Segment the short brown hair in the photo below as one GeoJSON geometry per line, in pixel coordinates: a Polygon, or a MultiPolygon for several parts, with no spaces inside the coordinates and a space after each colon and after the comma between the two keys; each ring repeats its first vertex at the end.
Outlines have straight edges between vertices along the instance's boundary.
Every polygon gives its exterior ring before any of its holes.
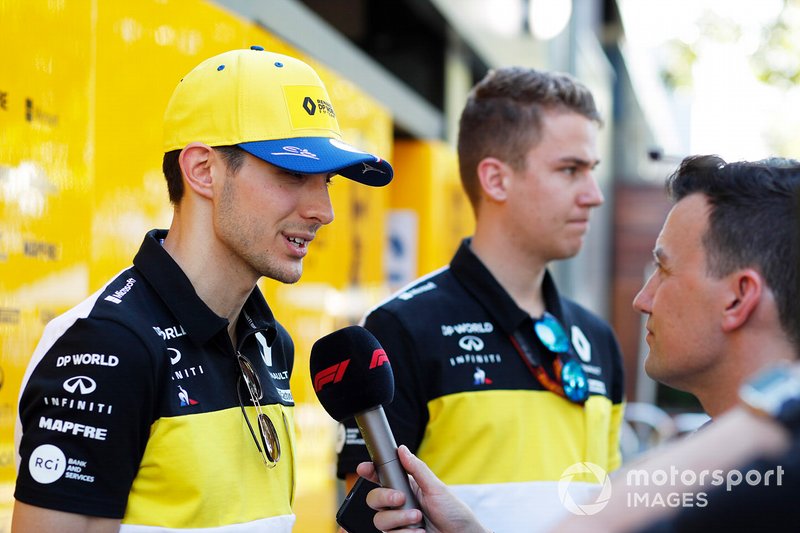
{"type": "MultiPolygon", "coordinates": [[[[166,179],[170,203],[177,206],[184,194],[184,188],[181,170],[179,163],[179,157],[182,150],[173,150],[164,154],[162,165],[162,170],[166,179]]],[[[244,162],[246,152],[237,146],[220,146],[212,148],[220,153],[226,164],[229,173],[234,174],[240,169],[244,162]]]]}
{"type": "Polygon", "coordinates": [[[592,95],[588,88],[567,74],[519,67],[508,67],[490,70],[486,76],[472,88],[461,116],[458,137],[458,150],[460,173],[463,187],[475,210],[480,196],[477,173],[478,162],[487,157],[495,157],[518,169],[523,167],[525,155],[540,140],[542,115],[544,111],[561,109],[578,113],[602,125],[602,119],[597,109],[592,95]]]}

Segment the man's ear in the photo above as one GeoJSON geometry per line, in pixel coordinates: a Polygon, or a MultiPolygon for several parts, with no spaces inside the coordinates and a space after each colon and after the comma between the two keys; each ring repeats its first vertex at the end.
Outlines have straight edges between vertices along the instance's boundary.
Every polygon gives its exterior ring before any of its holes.
{"type": "Polygon", "coordinates": [[[188,145],[182,150],[179,156],[179,162],[185,185],[202,197],[209,198],[213,197],[213,178],[211,169],[214,152],[212,148],[204,144],[195,142],[188,145]]]}
{"type": "Polygon", "coordinates": [[[511,174],[511,169],[505,162],[493,157],[487,157],[478,162],[477,173],[481,187],[484,192],[491,200],[499,202],[506,201],[508,194],[508,180],[511,174]]]}
{"type": "Polygon", "coordinates": [[[723,311],[722,329],[727,332],[732,331],[744,325],[761,301],[762,294],[765,289],[765,282],[760,273],[753,269],[743,269],[730,274],[730,282],[728,286],[728,300],[723,311]]]}

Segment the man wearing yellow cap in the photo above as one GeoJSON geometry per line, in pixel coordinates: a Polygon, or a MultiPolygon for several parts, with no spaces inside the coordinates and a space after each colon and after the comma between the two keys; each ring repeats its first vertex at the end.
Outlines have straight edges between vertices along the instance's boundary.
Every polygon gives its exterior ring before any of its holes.
{"type": "Polygon", "coordinates": [[[204,61],[179,82],[165,111],[164,171],[174,212],[170,230],[150,230],[130,266],[84,302],[48,324],[29,365],[22,386],[16,431],[18,476],[12,527],[14,531],[161,531],[200,530],[212,532],[289,532],[293,526],[294,465],[293,398],[288,386],[294,357],[292,339],[276,320],[255,283],[262,275],[289,284],[301,278],[303,260],[318,229],[334,219],[327,186],[335,173],[374,187],[388,184],[394,172],[388,163],[342,142],[333,106],[317,74],[300,60],[254,48],[224,53],[204,61]]]}

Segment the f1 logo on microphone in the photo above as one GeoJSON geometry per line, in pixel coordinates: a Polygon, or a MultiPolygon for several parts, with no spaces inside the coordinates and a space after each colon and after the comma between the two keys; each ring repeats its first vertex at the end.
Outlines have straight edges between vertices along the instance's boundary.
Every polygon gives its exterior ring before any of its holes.
{"type": "Polygon", "coordinates": [[[372,369],[385,363],[390,364],[389,360],[386,353],[382,348],[377,348],[373,353],[369,369],[372,369]]]}
{"type": "Polygon", "coordinates": [[[341,381],[345,371],[351,359],[346,360],[335,364],[317,373],[314,377],[314,388],[316,392],[319,392],[323,386],[329,383],[336,383],[341,381]]]}

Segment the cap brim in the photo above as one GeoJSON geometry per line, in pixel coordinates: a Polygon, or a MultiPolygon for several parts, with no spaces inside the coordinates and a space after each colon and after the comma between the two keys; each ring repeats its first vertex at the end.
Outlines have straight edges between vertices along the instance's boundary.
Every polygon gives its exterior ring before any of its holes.
{"type": "Polygon", "coordinates": [[[392,180],[393,170],[389,163],[374,155],[360,151],[344,142],[335,139],[323,137],[302,137],[296,138],[267,141],[248,142],[237,145],[247,152],[273,165],[292,171],[306,174],[335,173],[366,185],[375,186],[384,186],[392,180]]]}

